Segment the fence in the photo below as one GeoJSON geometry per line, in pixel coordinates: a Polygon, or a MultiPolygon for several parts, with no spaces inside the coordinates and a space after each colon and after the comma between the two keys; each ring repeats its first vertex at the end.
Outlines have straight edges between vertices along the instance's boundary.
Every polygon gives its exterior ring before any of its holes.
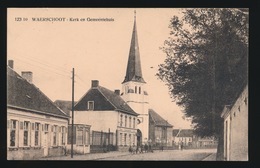
{"type": "Polygon", "coordinates": [[[91,153],[102,152],[112,151],[116,150],[116,134],[112,132],[95,131],[92,131],[91,135],[90,133],[90,151],[91,153]]]}

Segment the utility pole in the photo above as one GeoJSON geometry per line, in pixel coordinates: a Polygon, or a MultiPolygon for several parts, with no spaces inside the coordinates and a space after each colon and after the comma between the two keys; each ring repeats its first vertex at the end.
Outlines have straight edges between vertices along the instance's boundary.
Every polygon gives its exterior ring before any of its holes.
{"type": "Polygon", "coordinates": [[[72,128],[71,135],[71,158],[73,158],[73,143],[74,137],[73,136],[73,132],[74,128],[73,130],[74,126],[74,67],[72,70],[72,123],[71,130],[72,128]]]}

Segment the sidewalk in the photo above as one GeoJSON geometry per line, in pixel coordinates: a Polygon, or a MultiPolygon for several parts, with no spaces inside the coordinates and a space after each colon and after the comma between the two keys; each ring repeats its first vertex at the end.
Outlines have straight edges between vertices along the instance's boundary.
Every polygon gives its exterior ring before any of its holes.
{"type": "Polygon", "coordinates": [[[213,153],[207,156],[207,157],[202,160],[204,161],[216,161],[216,153],[213,153]]]}
{"type": "Polygon", "coordinates": [[[83,155],[73,155],[73,159],[69,153],[67,156],[53,157],[48,157],[38,159],[40,160],[95,160],[107,158],[115,158],[121,156],[132,155],[128,152],[124,152],[114,151],[110,151],[112,152],[102,153],[90,153],[83,155]]]}

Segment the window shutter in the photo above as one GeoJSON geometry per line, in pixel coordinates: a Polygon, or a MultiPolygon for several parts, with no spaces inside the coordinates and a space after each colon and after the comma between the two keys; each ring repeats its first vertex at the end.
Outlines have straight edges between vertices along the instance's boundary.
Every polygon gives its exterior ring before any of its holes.
{"type": "Polygon", "coordinates": [[[7,128],[10,128],[10,120],[7,120],[7,128]]]}
{"type": "Polygon", "coordinates": [[[23,122],[20,122],[20,129],[23,129],[23,122]]]}
{"type": "Polygon", "coordinates": [[[34,125],[36,124],[32,123],[32,130],[34,130],[34,125]]]}

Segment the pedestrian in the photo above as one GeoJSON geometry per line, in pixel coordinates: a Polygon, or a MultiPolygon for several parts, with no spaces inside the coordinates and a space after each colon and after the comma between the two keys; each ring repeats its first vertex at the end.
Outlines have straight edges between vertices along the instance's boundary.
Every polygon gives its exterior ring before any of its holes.
{"type": "Polygon", "coordinates": [[[150,143],[148,146],[148,151],[153,153],[152,147],[150,143]]]}
{"type": "Polygon", "coordinates": [[[139,149],[139,145],[137,145],[136,150],[136,155],[138,153],[139,149]]]}
{"type": "Polygon", "coordinates": [[[132,153],[132,148],[130,144],[129,150],[128,148],[129,153],[132,153]]]}
{"type": "Polygon", "coordinates": [[[148,151],[148,146],[145,142],[144,149],[146,154],[148,151]]]}
{"type": "Polygon", "coordinates": [[[143,153],[144,149],[144,145],[142,144],[141,143],[140,153],[143,153]]]}

